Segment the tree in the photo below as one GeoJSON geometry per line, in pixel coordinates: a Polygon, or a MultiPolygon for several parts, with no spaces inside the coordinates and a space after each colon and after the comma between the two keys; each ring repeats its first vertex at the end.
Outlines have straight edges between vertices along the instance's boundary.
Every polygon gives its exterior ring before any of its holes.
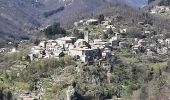
{"type": "Polygon", "coordinates": [[[151,81],[153,79],[154,75],[154,70],[155,69],[151,68],[148,73],[146,80],[147,81],[151,81]]]}
{"type": "Polygon", "coordinates": [[[54,23],[53,25],[49,26],[45,29],[43,30],[46,37],[48,38],[52,38],[57,35],[65,35],[66,34],[66,30],[60,26],[60,23],[54,23]]]}
{"type": "Polygon", "coordinates": [[[12,94],[11,90],[10,92],[9,90],[7,93],[7,98],[8,100],[12,100],[13,99],[12,94]]]}
{"type": "Polygon", "coordinates": [[[132,79],[135,80],[139,79],[138,78],[138,74],[137,76],[138,71],[137,73],[137,67],[135,66],[133,66],[131,70],[132,75],[132,79]]]}
{"type": "Polygon", "coordinates": [[[128,73],[130,72],[128,72],[126,67],[128,67],[122,64],[117,64],[119,65],[115,66],[116,67],[112,70],[114,70],[113,75],[113,82],[115,85],[115,96],[116,94],[117,98],[121,98],[123,95],[124,88],[122,87],[127,86],[127,80],[131,79],[129,78],[129,74],[128,73]]]}
{"type": "Polygon", "coordinates": [[[107,34],[109,34],[109,35],[113,34],[113,31],[111,27],[107,30],[107,34]]]}
{"type": "Polygon", "coordinates": [[[84,34],[78,30],[76,29],[73,30],[73,35],[79,39],[83,39],[84,38],[84,34]]]}
{"type": "Polygon", "coordinates": [[[147,100],[148,96],[147,87],[148,86],[144,85],[141,87],[139,98],[141,100],[147,100]]]}
{"type": "Polygon", "coordinates": [[[156,80],[155,84],[156,83],[155,87],[156,85],[156,90],[158,90],[159,94],[163,88],[167,85],[167,80],[166,82],[167,78],[166,76],[162,74],[162,70],[160,68],[158,74],[159,75],[156,79],[155,82],[156,80]]]}
{"type": "Polygon", "coordinates": [[[168,72],[170,72],[170,61],[168,61],[165,71],[168,72]]]}
{"type": "Polygon", "coordinates": [[[4,96],[3,92],[3,88],[0,88],[0,100],[3,100],[3,96],[4,96]]]}
{"type": "Polygon", "coordinates": [[[105,39],[109,38],[108,37],[108,34],[102,33],[100,37],[100,38],[105,39]]]}
{"type": "Polygon", "coordinates": [[[40,40],[36,39],[32,42],[36,45],[38,45],[40,42],[40,40]]]}
{"type": "Polygon", "coordinates": [[[98,18],[100,24],[102,21],[104,21],[104,15],[102,14],[100,14],[98,18]]]}

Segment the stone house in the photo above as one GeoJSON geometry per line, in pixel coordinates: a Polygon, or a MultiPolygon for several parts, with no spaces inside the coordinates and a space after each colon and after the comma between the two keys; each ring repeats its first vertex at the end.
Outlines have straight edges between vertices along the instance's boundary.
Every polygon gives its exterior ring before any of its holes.
{"type": "Polygon", "coordinates": [[[160,42],[161,45],[165,44],[165,41],[162,39],[159,39],[157,40],[159,44],[160,42]]]}
{"type": "Polygon", "coordinates": [[[113,30],[117,30],[115,29],[117,28],[112,25],[108,25],[107,24],[106,29],[110,29],[111,28],[113,30]]]}
{"type": "Polygon", "coordinates": [[[109,41],[110,42],[112,46],[118,46],[120,41],[119,38],[120,40],[120,34],[119,33],[115,33],[115,37],[114,35],[109,41]]]}
{"type": "Polygon", "coordinates": [[[126,49],[130,48],[130,44],[127,42],[119,42],[119,47],[122,49],[126,49]]]}
{"type": "Polygon", "coordinates": [[[87,42],[85,41],[87,40],[82,39],[78,39],[74,44],[74,46],[79,47],[86,47],[91,48],[90,44],[87,42]]]}
{"type": "Polygon", "coordinates": [[[55,41],[51,41],[46,43],[46,48],[43,48],[47,51],[51,51],[51,52],[55,51],[59,48],[59,44],[55,41]]]}
{"type": "Polygon", "coordinates": [[[132,47],[133,51],[136,53],[144,53],[146,51],[145,47],[144,47],[140,45],[135,45],[133,46],[132,47]]]}
{"type": "Polygon", "coordinates": [[[119,33],[124,33],[122,34],[127,33],[127,29],[125,28],[123,29],[118,30],[121,32],[119,33]]]}
{"type": "Polygon", "coordinates": [[[99,22],[98,19],[90,19],[86,21],[86,25],[98,25],[99,22]]]}
{"type": "Polygon", "coordinates": [[[40,47],[45,48],[46,48],[46,46],[47,42],[45,41],[41,41],[39,44],[40,47]]]}
{"type": "Polygon", "coordinates": [[[31,49],[30,55],[31,54],[35,56],[33,57],[42,58],[44,49],[41,47],[37,46],[33,46],[31,49]]]}
{"type": "Polygon", "coordinates": [[[160,54],[167,54],[168,50],[168,48],[166,47],[160,47],[162,48],[157,48],[157,53],[160,54]]]}
{"type": "Polygon", "coordinates": [[[170,11],[170,8],[165,6],[158,6],[154,7],[153,9],[151,9],[150,13],[154,14],[157,13],[164,13],[168,11],[170,11]]]}
{"type": "Polygon", "coordinates": [[[64,52],[61,50],[57,50],[52,52],[46,51],[46,54],[44,58],[58,58],[64,56],[64,52]]]}
{"type": "Polygon", "coordinates": [[[74,26],[79,27],[77,26],[82,26],[84,24],[85,20],[81,20],[77,22],[74,22],[74,26]]]}
{"type": "Polygon", "coordinates": [[[73,45],[76,40],[76,37],[64,37],[60,38],[56,39],[56,40],[59,45],[60,46],[64,48],[62,49],[68,49],[69,47],[69,45],[73,45]]]}
{"type": "Polygon", "coordinates": [[[154,54],[154,52],[149,49],[148,50],[147,48],[146,53],[148,56],[153,56],[154,54]]]}
{"type": "Polygon", "coordinates": [[[95,57],[95,50],[93,49],[91,49],[87,47],[83,47],[79,48],[81,47],[75,47],[77,48],[70,49],[68,54],[72,56],[79,56],[80,58],[83,62],[87,62],[88,60],[89,59],[95,57]]]}
{"type": "Polygon", "coordinates": [[[102,51],[102,56],[105,60],[106,59],[112,55],[112,47],[108,46],[106,46],[102,51]]]}
{"type": "Polygon", "coordinates": [[[141,39],[138,41],[138,45],[145,46],[147,45],[147,41],[143,39],[141,39]]]}
{"type": "Polygon", "coordinates": [[[108,21],[103,21],[101,22],[101,26],[107,27],[105,26],[109,25],[110,22],[108,21]]]}

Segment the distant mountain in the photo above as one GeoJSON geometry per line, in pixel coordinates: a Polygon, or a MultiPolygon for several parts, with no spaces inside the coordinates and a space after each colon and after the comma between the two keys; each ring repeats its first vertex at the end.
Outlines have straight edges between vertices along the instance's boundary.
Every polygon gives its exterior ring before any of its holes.
{"type": "Polygon", "coordinates": [[[11,38],[16,37],[23,37],[33,28],[38,27],[43,24],[50,24],[56,21],[57,22],[61,22],[62,24],[66,24],[72,22],[76,19],[82,18],[84,16],[92,14],[97,9],[104,5],[117,2],[129,5],[135,7],[142,7],[142,6],[147,4],[147,0],[0,0],[0,37],[1,35],[0,43],[2,38],[8,40],[11,38]]]}

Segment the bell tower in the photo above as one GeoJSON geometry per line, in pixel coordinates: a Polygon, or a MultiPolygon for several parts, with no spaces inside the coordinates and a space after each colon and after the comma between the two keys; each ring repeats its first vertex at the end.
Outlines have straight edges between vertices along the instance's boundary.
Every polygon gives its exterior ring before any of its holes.
{"type": "Polygon", "coordinates": [[[84,34],[84,39],[88,44],[89,42],[89,31],[85,31],[84,34]]]}

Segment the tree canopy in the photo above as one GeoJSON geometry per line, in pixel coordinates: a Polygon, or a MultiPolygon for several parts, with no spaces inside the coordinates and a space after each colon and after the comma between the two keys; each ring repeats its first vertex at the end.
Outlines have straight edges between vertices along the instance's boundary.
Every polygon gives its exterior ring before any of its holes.
{"type": "Polygon", "coordinates": [[[45,35],[47,38],[51,38],[57,35],[65,35],[66,34],[66,30],[60,26],[60,23],[54,23],[53,25],[49,26],[45,29],[43,30],[45,35]]]}

